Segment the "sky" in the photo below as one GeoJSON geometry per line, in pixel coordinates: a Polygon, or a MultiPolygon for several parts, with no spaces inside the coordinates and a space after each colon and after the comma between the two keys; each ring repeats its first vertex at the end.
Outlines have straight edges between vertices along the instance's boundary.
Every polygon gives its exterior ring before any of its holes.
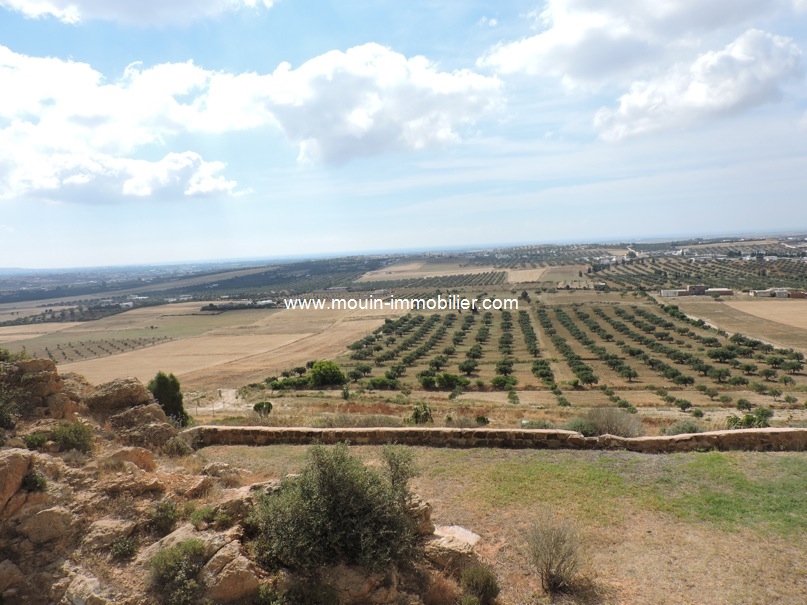
{"type": "Polygon", "coordinates": [[[389,1],[385,0],[0,0],[0,267],[79,267],[221,259],[333,255],[384,250],[461,248],[570,241],[626,241],[670,236],[807,230],[807,93],[804,52],[807,47],[807,0],[546,0],[389,1]]]}

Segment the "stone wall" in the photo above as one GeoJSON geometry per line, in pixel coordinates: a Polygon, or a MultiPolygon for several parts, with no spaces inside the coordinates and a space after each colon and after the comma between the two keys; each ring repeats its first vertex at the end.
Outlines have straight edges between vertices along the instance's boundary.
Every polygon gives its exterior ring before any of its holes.
{"type": "Polygon", "coordinates": [[[381,445],[393,443],[415,446],[463,448],[487,447],[494,448],[529,449],[617,449],[648,453],[661,453],[712,450],[787,451],[807,451],[807,428],[773,428],[707,432],[695,434],[625,438],[609,435],[587,438],[576,432],[559,430],[491,429],[487,428],[465,429],[408,427],[400,428],[348,428],[340,429],[198,426],[183,431],[183,435],[198,447],[217,445],[253,445],[257,446],[285,444],[308,445],[315,443],[332,444],[348,441],[351,445],[381,445]]]}

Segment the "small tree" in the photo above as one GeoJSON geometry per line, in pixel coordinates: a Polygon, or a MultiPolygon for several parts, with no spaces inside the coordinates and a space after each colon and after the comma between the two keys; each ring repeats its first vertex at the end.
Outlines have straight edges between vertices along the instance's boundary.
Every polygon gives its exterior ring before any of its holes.
{"type": "Polygon", "coordinates": [[[190,417],[184,409],[183,402],[183,396],[178,379],[172,374],[167,375],[161,371],[149,382],[147,387],[168,416],[172,418],[181,426],[185,426],[189,423],[190,417]]]}
{"type": "Polygon", "coordinates": [[[316,361],[310,371],[310,384],[314,387],[341,386],[347,382],[347,378],[336,363],[332,361],[316,361]]]}

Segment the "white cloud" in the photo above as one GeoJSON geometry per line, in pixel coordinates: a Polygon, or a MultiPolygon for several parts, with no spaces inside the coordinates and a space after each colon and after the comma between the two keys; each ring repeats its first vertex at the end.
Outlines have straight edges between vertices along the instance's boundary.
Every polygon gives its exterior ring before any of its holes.
{"type": "Polygon", "coordinates": [[[605,140],[617,140],[634,135],[672,128],[688,126],[705,118],[724,115],[759,106],[779,98],[782,83],[802,74],[802,52],[791,39],[756,30],[748,30],[721,50],[702,54],[691,65],[677,65],[662,76],[632,84],[630,91],[622,96],[617,109],[601,108],[595,116],[595,125],[605,140]]]}
{"type": "Polygon", "coordinates": [[[698,45],[703,35],[746,23],[757,17],[766,17],[798,9],[806,0],[672,0],[662,2],[650,2],[643,0],[548,0],[542,10],[533,11],[528,15],[538,33],[522,39],[498,44],[478,60],[478,65],[491,68],[502,74],[522,73],[560,78],[567,88],[595,85],[634,74],[639,70],[655,64],[659,58],[668,55],[680,46],[698,45]]]}
{"type": "Polygon", "coordinates": [[[390,151],[422,149],[459,141],[462,130],[500,101],[501,81],[465,70],[445,72],[423,57],[410,58],[373,43],[343,51],[333,51],[310,60],[294,70],[284,62],[272,74],[232,74],[206,70],[190,62],[162,64],[147,68],[139,64],[129,65],[117,81],[108,81],[88,64],[54,58],[29,57],[0,46],[0,90],[15,90],[15,95],[0,95],[0,198],[93,185],[118,195],[139,196],[167,192],[185,195],[234,194],[236,184],[222,176],[223,163],[207,161],[191,151],[171,152],[170,145],[177,135],[188,134],[214,135],[270,126],[281,130],[299,149],[300,160],[342,163],[361,156],[390,151]],[[160,161],[140,159],[144,149],[166,148],[160,161]]]}
{"type": "Polygon", "coordinates": [[[442,72],[426,58],[419,56],[410,59],[377,44],[367,44],[344,51],[333,51],[312,59],[295,70],[283,63],[271,76],[267,106],[290,141],[299,145],[301,160],[322,160],[332,163],[341,163],[356,157],[389,151],[422,149],[459,141],[461,129],[500,102],[501,83],[498,79],[482,76],[468,70],[442,72]]]}
{"type": "Polygon", "coordinates": [[[214,17],[225,12],[248,8],[254,9],[269,8],[274,4],[273,0],[110,0],[0,0],[0,7],[19,12],[29,18],[53,17],[65,23],[73,24],[89,20],[105,20],[140,25],[184,24],[199,19],[214,17]]]}

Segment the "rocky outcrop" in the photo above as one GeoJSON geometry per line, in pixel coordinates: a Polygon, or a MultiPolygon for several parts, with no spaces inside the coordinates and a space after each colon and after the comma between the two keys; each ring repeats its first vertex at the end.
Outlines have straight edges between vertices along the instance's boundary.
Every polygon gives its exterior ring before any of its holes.
{"type": "Polygon", "coordinates": [[[93,523],[89,528],[86,536],[82,542],[82,548],[89,550],[96,550],[107,549],[118,539],[127,537],[134,531],[136,524],[132,521],[114,518],[104,518],[93,523]]]}
{"type": "Polygon", "coordinates": [[[110,453],[109,458],[115,460],[119,460],[132,463],[142,470],[150,472],[156,470],[156,464],[152,452],[144,448],[138,447],[125,447],[110,453]]]}
{"type": "Polygon", "coordinates": [[[113,431],[123,443],[133,446],[149,448],[158,448],[162,446],[170,439],[178,435],[178,431],[169,423],[165,414],[161,407],[155,403],[130,408],[112,416],[108,420],[109,424],[113,431]]]}
{"type": "Polygon", "coordinates": [[[439,526],[435,529],[433,538],[427,541],[424,546],[425,555],[428,561],[437,567],[445,570],[456,571],[478,563],[475,547],[480,538],[477,534],[459,526],[439,526]]]}
{"type": "Polygon", "coordinates": [[[202,570],[201,577],[206,589],[204,598],[217,603],[229,603],[244,600],[254,595],[260,583],[260,571],[254,563],[242,554],[240,542],[234,541],[226,545],[210,558],[202,570]]]}
{"type": "Polygon", "coordinates": [[[396,570],[391,570],[387,573],[372,573],[363,567],[351,566],[341,564],[325,570],[321,575],[322,582],[333,588],[341,605],[384,605],[390,603],[397,603],[401,596],[398,588],[399,584],[399,578],[396,570]]]}
{"type": "Polygon", "coordinates": [[[17,529],[19,533],[23,535],[36,545],[68,537],[78,529],[76,516],[69,510],[63,507],[53,507],[38,512],[24,520],[17,529]]]}
{"type": "Polygon", "coordinates": [[[122,378],[97,386],[83,398],[90,412],[101,418],[105,418],[126,409],[154,403],[153,396],[137,378],[122,378]]]}
{"type": "MultiPolygon", "coordinates": [[[[25,394],[20,397],[20,410],[24,416],[47,416],[52,415],[49,407],[51,403],[56,407],[66,407],[66,402],[60,398],[52,398],[62,390],[63,384],[57,372],[55,363],[48,359],[27,359],[8,363],[0,363],[0,379],[11,388],[19,390],[25,394]]],[[[57,419],[65,416],[55,415],[57,419]]]]}
{"type": "Polygon", "coordinates": [[[23,479],[31,467],[33,455],[30,451],[21,449],[9,449],[0,451],[0,514],[2,514],[6,505],[15,493],[20,489],[23,479]]]}
{"type": "Polygon", "coordinates": [[[64,600],[71,605],[110,605],[110,601],[101,595],[102,590],[100,581],[95,578],[82,575],[76,575],[69,585],[64,596],[64,600]]]}

